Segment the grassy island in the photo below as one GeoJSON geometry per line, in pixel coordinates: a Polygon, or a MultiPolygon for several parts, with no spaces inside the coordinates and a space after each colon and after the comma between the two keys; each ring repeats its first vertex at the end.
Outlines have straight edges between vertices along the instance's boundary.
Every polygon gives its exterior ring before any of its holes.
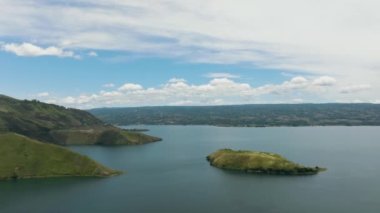
{"type": "Polygon", "coordinates": [[[89,177],[103,177],[116,175],[120,174],[120,172],[110,169],[85,156],[78,154],[63,147],[51,144],[43,143],[15,133],[6,133],[4,134],[0,134],[0,180],[35,178],[62,177],[74,176],[89,177]]]}
{"type": "Polygon", "coordinates": [[[210,163],[210,165],[223,169],[240,171],[250,173],[266,174],[281,175],[313,175],[325,170],[327,169],[316,167],[307,167],[297,164],[286,159],[280,155],[272,153],[265,152],[249,151],[236,151],[229,149],[221,149],[207,156],[207,159],[210,163]]]}

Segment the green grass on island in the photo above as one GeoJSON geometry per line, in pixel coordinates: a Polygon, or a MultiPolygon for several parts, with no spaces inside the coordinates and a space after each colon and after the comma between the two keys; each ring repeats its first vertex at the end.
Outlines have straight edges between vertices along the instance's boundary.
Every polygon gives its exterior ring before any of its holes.
{"type": "Polygon", "coordinates": [[[84,177],[103,177],[117,175],[121,173],[119,172],[108,168],[85,156],[81,155],[63,147],[51,144],[43,143],[15,133],[6,133],[4,134],[0,134],[0,180],[13,179],[38,178],[57,177],[79,176],[84,177]]]}
{"type": "Polygon", "coordinates": [[[249,173],[269,174],[278,175],[311,175],[319,173],[318,172],[324,171],[327,169],[316,167],[308,167],[294,163],[295,162],[290,161],[278,154],[265,152],[251,151],[246,151],[242,150],[236,151],[229,149],[221,149],[207,156],[207,160],[209,161],[211,165],[221,169],[241,171],[249,173]]]}

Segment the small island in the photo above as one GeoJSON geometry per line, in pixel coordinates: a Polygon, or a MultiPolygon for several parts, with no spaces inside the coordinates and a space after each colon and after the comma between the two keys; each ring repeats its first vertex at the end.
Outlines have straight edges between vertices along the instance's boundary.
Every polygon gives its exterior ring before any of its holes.
{"type": "Polygon", "coordinates": [[[273,153],[253,151],[249,151],[241,150],[237,151],[229,149],[221,149],[207,156],[207,160],[209,161],[212,166],[223,169],[227,170],[231,170],[240,171],[248,173],[266,174],[275,175],[313,175],[326,170],[325,168],[315,167],[307,167],[295,163],[290,161],[278,154],[273,153]]]}

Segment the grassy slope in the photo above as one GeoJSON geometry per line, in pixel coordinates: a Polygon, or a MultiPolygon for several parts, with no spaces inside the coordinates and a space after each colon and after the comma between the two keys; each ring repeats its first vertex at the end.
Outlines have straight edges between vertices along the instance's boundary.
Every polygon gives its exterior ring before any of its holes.
{"type": "Polygon", "coordinates": [[[211,165],[219,168],[231,170],[236,170],[256,173],[279,174],[296,175],[300,175],[315,174],[324,169],[308,167],[306,167],[292,162],[277,154],[265,152],[247,151],[236,151],[229,149],[222,149],[210,154],[207,158],[211,165]]]}
{"type": "Polygon", "coordinates": [[[108,168],[87,157],[76,153],[62,147],[51,144],[42,143],[14,133],[6,133],[4,134],[0,134],[0,179],[23,178],[50,177],[73,176],[110,176],[118,174],[120,173],[116,171],[108,168]]]}
{"type": "Polygon", "coordinates": [[[81,110],[67,108],[51,104],[48,104],[36,101],[18,100],[6,96],[0,95],[0,132],[15,132],[43,142],[55,143],[63,145],[74,144],[103,144],[105,145],[140,144],[157,141],[161,139],[138,133],[128,133],[120,129],[104,123],[89,113],[81,110]],[[139,140],[134,139],[139,138],[139,140]]]}
{"type": "Polygon", "coordinates": [[[105,128],[89,128],[79,129],[61,130],[51,131],[51,134],[54,139],[63,143],[66,145],[89,145],[93,144],[102,145],[121,145],[126,144],[131,145],[135,145],[158,141],[162,139],[140,133],[123,130],[117,128],[109,127],[105,128]]]}
{"type": "Polygon", "coordinates": [[[45,132],[51,129],[59,129],[81,127],[86,126],[103,125],[103,122],[93,116],[85,111],[63,107],[51,104],[48,104],[36,101],[18,100],[6,96],[0,95],[0,119],[2,124],[2,128],[9,131],[20,132],[20,133],[24,132],[38,136],[41,134],[41,137],[46,137],[45,132]]]}

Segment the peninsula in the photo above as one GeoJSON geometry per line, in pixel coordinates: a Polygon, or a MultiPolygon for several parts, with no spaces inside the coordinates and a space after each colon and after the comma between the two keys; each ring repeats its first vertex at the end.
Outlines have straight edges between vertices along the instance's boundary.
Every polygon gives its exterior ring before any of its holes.
{"type": "Polygon", "coordinates": [[[106,177],[120,174],[120,172],[115,170],[110,169],[85,156],[76,153],[63,147],[52,144],[43,143],[15,133],[4,133],[0,135],[0,180],[18,179],[37,178],[60,177],[72,177],[76,176],[81,177],[106,177]]]}
{"type": "Polygon", "coordinates": [[[241,150],[237,151],[229,149],[221,149],[207,156],[207,160],[209,161],[212,166],[223,169],[228,170],[243,171],[241,172],[252,173],[264,174],[277,175],[313,175],[325,170],[327,169],[316,167],[306,167],[302,165],[297,164],[288,160],[280,155],[273,153],[265,152],[249,151],[241,150]]]}
{"type": "Polygon", "coordinates": [[[103,177],[120,174],[120,172],[108,168],[87,157],[74,152],[63,146],[72,145],[135,145],[149,143],[161,140],[162,139],[134,131],[129,131],[107,124],[85,111],[44,103],[34,100],[19,100],[4,95],[0,95],[0,180],[33,178],[64,177],[70,176],[103,177]]]}
{"type": "Polygon", "coordinates": [[[108,124],[100,120],[91,114],[85,111],[41,102],[34,100],[19,100],[4,95],[0,95],[0,133],[12,132],[20,134],[42,142],[51,143],[62,145],[130,145],[142,144],[160,141],[161,139],[138,132],[125,130],[108,124]]]}

